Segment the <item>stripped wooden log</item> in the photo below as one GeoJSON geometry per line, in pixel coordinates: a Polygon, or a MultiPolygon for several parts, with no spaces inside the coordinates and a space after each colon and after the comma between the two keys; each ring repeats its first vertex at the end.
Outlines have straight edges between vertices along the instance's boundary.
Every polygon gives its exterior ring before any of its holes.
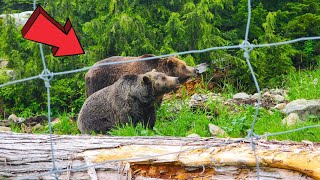
{"type": "MultiPolygon", "coordinates": [[[[53,135],[55,155],[57,168],[64,171],[58,174],[59,179],[154,179],[194,179],[198,178],[207,179],[256,179],[255,157],[251,148],[250,142],[242,141],[235,143],[230,142],[238,139],[198,138],[154,137],[117,137],[80,135],[82,136],[53,135]],[[79,167],[103,162],[105,161],[113,161],[95,167],[86,168],[76,171],[79,167]],[[226,142],[226,139],[229,143],[208,147],[213,145],[226,142]]],[[[274,141],[258,140],[256,145],[260,166],[260,179],[320,179],[320,143],[303,143],[274,141]]],[[[55,179],[47,172],[52,170],[51,151],[49,135],[19,134],[4,132],[0,132],[0,178],[10,179],[42,174],[38,179],[55,179]]],[[[34,180],[35,177],[28,177],[34,180]]]]}

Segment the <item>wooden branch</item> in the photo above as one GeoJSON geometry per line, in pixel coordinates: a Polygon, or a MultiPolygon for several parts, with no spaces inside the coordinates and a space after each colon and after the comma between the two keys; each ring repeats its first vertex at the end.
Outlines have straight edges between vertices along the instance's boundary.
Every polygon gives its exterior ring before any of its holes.
{"type": "MultiPolygon", "coordinates": [[[[65,171],[59,174],[59,179],[129,179],[133,178],[138,179],[158,178],[165,179],[190,179],[194,178],[215,179],[256,179],[255,157],[251,148],[250,142],[243,142],[226,145],[222,145],[209,148],[202,148],[216,143],[220,143],[226,141],[226,139],[211,138],[187,138],[165,137],[123,137],[93,136],[83,135],[79,136],[53,135],[56,163],[58,169],[70,169],[85,165],[90,165],[105,161],[132,158],[141,158],[139,159],[108,163],[80,171],[65,171]],[[164,156],[157,156],[169,153],[172,153],[164,156]],[[195,151],[194,148],[200,148],[195,151]]],[[[271,141],[261,140],[257,142],[257,152],[260,164],[260,177],[270,179],[320,179],[320,143],[311,143],[307,142],[303,143],[271,141]]],[[[9,179],[13,178],[39,174],[49,172],[52,168],[50,142],[49,135],[19,134],[0,132],[0,177],[9,179]]],[[[40,177],[46,179],[53,179],[53,177],[47,174],[40,177]]]]}

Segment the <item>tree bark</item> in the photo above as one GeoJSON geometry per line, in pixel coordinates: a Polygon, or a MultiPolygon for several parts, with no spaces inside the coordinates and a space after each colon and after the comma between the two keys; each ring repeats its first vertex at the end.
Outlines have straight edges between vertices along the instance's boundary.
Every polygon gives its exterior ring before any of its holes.
{"type": "MultiPolygon", "coordinates": [[[[256,179],[256,168],[255,157],[249,141],[231,142],[238,139],[199,138],[155,137],[117,137],[80,135],[82,136],[53,135],[55,163],[57,168],[64,171],[58,174],[59,179],[195,179],[199,178],[206,179],[256,179]],[[77,171],[71,169],[77,169],[81,166],[94,164],[119,159],[121,160],[102,164],[96,167],[85,168],[77,171]],[[222,142],[230,142],[226,145],[219,145],[212,147],[207,147],[222,142]]],[[[320,179],[320,143],[313,143],[306,141],[301,143],[260,140],[256,142],[256,153],[259,159],[260,169],[259,175],[261,179],[320,179]]],[[[19,134],[4,132],[0,132],[0,179],[28,178],[28,176],[43,174],[38,179],[55,179],[52,175],[46,173],[53,168],[49,135],[19,134]]],[[[28,179],[36,179],[34,176],[28,179]]]]}

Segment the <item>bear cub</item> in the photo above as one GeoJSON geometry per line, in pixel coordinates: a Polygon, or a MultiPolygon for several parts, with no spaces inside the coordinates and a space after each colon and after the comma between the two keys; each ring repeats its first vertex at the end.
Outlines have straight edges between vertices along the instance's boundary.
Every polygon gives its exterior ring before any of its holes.
{"type": "Polygon", "coordinates": [[[153,128],[156,120],[155,104],[158,97],[175,89],[179,83],[178,77],[169,76],[163,73],[152,70],[152,71],[139,75],[131,74],[123,76],[113,84],[94,93],[86,99],[80,111],[78,119],[78,128],[83,133],[89,133],[93,132],[100,133],[105,133],[116,125],[122,125],[131,121],[135,126],[139,121],[146,127],[153,128]]]}
{"type": "MultiPolygon", "coordinates": [[[[161,72],[166,74],[170,76],[179,77],[180,84],[184,82],[191,77],[196,76],[197,72],[196,68],[188,66],[185,62],[174,56],[173,57],[169,57],[151,60],[134,62],[119,64],[109,65],[91,68],[85,75],[86,87],[86,96],[88,97],[95,92],[99,90],[112,84],[124,75],[129,74],[143,74],[152,70],[152,69],[156,69],[157,72],[161,72]]],[[[113,56],[97,62],[95,65],[98,65],[103,63],[118,62],[129,60],[132,60],[140,58],[154,57],[154,55],[149,54],[145,54],[145,55],[138,57],[113,56]]]]}

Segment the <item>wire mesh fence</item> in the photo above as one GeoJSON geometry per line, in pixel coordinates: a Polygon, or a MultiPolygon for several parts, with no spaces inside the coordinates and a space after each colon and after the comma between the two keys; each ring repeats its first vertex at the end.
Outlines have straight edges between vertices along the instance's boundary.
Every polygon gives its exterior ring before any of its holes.
{"type": "MultiPolygon", "coordinates": [[[[118,62],[110,62],[68,71],[58,72],[51,72],[47,68],[42,47],[42,44],[39,44],[41,59],[42,59],[43,69],[42,73],[36,76],[9,82],[0,85],[0,88],[6,86],[36,79],[42,79],[47,90],[47,100],[48,122],[50,137],[52,166],[52,170],[48,172],[38,174],[34,176],[29,176],[18,178],[21,179],[33,179],[48,175],[52,175],[55,179],[59,179],[59,174],[65,172],[72,172],[85,170],[89,168],[96,167],[109,163],[114,162],[130,161],[148,158],[152,158],[174,154],[178,154],[183,152],[192,151],[201,148],[191,148],[186,150],[163,154],[155,156],[150,156],[146,157],[111,160],[91,165],[86,165],[70,168],[72,169],[61,169],[56,165],[55,152],[52,135],[52,127],[50,113],[51,115],[50,98],[50,81],[56,76],[86,71],[93,67],[105,66],[123,63],[128,63],[132,62],[145,61],[173,56],[200,53],[217,50],[230,49],[242,49],[244,52],[244,57],[250,70],[258,95],[258,101],[255,108],[255,113],[250,130],[247,136],[244,138],[233,140],[223,142],[201,147],[203,149],[224,145],[243,142],[244,141],[250,141],[251,145],[256,161],[256,167],[257,179],[259,179],[260,169],[259,164],[259,158],[256,154],[256,141],[262,138],[295,132],[311,128],[320,128],[320,125],[308,126],[282,132],[271,133],[262,135],[258,135],[254,133],[255,126],[259,112],[259,108],[261,100],[261,91],[253,69],[250,62],[250,51],[255,48],[276,46],[293,43],[301,41],[314,40],[320,40],[320,36],[312,37],[304,37],[292,40],[267,44],[251,44],[248,39],[251,16],[251,1],[248,0],[248,16],[246,30],[244,40],[241,44],[232,46],[212,47],[205,49],[180,52],[162,55],[118,62]]],[[[36,10],[36,0],[33,0],[33,6],[36,10]]]]}

